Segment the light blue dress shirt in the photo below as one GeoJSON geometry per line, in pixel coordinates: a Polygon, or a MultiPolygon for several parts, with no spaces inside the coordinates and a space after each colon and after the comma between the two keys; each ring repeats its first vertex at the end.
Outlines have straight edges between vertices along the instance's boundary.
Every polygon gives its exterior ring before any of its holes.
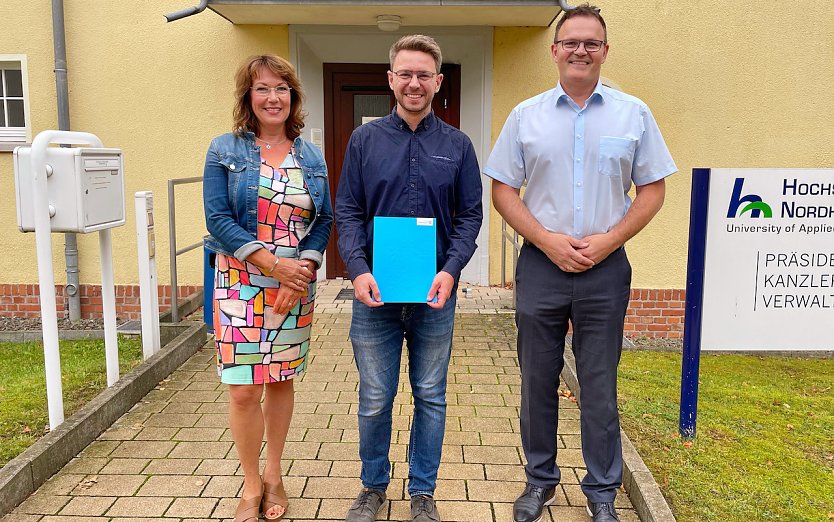
{"type": "Polygon", "coordinates": [[[598,84],[584,107],[580,107],[564,92],[561,85],[523,102],[514,108],[507,120],[490,155],[484,171],[487,176],[518,189],[526,182],[523,201],[537,221],[548,230],[581,238],[588,235],[607,232],[623,219],[632,202],[628,194],[632,184],[642,186],[662,179],[678,171],[649,108],[640,99],[598,84]]]}

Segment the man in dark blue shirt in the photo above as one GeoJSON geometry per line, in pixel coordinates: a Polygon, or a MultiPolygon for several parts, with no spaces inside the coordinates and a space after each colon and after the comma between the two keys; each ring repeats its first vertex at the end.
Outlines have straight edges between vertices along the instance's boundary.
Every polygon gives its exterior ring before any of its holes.
{"type": "Polygon", "coordinates": [[[336,198],[335,211],[339,240],[338,245],[355,290],[350,336],[360,377],[359,420],[362,491],[346,515],[346,522],[372,522],[385,499],[391,468],[388,457],[391,437],[392,409],[397,390],[403,339],[407,340],[411,388],[414,398],[414,411],[408,455],[412,521],[421,522],[440,521],[433,498],[444,433],[446,410],[446,378],[451,351],[456,287],[461,271],[473,254],[482,220],[482,190],[478,164],[472,143],[466,135],[435,117],[430,104],[442,81],[440,48],[432,38],[420,34],[403,37],[391,47],[388,79],[398,104],[390,115],[358,127],[349,140],[336,198]],[[374,216],[435,218],[437,226],[437,272],[424,304],[384,303],[371,271],[374,216]]]}

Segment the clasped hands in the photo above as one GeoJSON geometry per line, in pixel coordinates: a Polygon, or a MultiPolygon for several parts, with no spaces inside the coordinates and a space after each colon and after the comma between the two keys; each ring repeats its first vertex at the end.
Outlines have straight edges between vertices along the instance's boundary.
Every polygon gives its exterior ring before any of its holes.
{"type": "Polygon", "coordinates": [[[570,273],[581,273],[591,268],[605,259],[614,251],[621,246],[609,233],[589,235],[579,240],[567,235],[549,232],[544,237],[539,239],[537,245],[560,270],[570,273]]]}
{"type": "Polygon", "coordinates": [[[315,269],[315,262],[311,260],[298,260],[287,258],[278,258],[268,275],[280,283],[273,308],[273,312],[284,315],[292,309],[302,296],[307,293],[307,286],[312,279],[315,269]]]}

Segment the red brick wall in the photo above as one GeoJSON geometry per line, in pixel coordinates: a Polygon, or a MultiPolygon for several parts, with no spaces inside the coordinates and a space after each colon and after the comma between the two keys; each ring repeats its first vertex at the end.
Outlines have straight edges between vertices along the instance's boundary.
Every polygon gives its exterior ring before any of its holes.
{"type": "MultiPolygon", "coordinates": [[[[34,318],[40,317],[39,284],[0,284],[0,315],[34,318]]],[[[116,285],[115,290],[116,312],[118,320],[140,320],[140,312],[139,285],[116,285]]],[[[81,312],[82,318],[98,318],[102,316],[102,304],[101,287],[97,285],[81,285],[80,290],[81,312]]],[[[59,318],[68,317],[67,304],[65,297],[63,285],[56,285],[56,306],[59,318]]],[[[171,286],[160,286],[158,290],[160,311],[164,311],[170,308],[171,300],[171,286]]],[[[178,291],[178,299],[183,299],[194,292],[202,288],[202,286],[179,286],[178,291]]]]}
{"type": "Polygon", "coordinates": [[[631,299],[627,312],[625,323],[625,335],[630,338],[642,337],[679,339],[683,337],[683,325],[685,305],[685,290],[655,289],[631,289],[631,299]]]}
{"type": "MultiPolygon", "coordinates": [[[[625,335],[630,338],[644,337],[682,339],[685,299],[685,290],[651,289],[632,289],[630,302],[625,322],[625,335]]],[[[14,315],[22,317],[40,317],[38,285],[30,284],[0,284],[0,315],[14,315]]],[[[125,320],[140,319],[139,285],[118,285],[116,289],[116,304],[117,318],[125,320]]],[[[82,318],[102,317],[101,291],[100,286],[81,285],[82,318]]],[[[171,305],[171,286],[159,287],[160,310],[165,312],[171,305]]],[[[63,286],[56,286],[56,301],[59,317],[67,317],[63,286]]],[[[178,292],[179,298],[183,299],[202,287],[192,286],[180,286],[178,292]]]]}

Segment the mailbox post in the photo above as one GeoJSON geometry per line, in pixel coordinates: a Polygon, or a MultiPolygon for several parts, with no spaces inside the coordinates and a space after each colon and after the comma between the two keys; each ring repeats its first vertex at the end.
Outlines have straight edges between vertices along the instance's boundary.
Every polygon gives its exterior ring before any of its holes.
{"type": "Polygon", "coordinates": [[[36,240],[49,418],[50,429],[55,429],[64,419],[51,237],[51,232],[99,232],[102,280],[102,298],[105,332],[105,346],[108,386],[112,386],[119,378],[118,355],[112,255],[111,228],[125,223],[123,168],[122,155],[120,149],[104,149],[98,137],[90,133],[49,130],[38,134],[30,147],[17,147],[14,152],[14,164],[16,188],[18,227],[24,232],[35,231],[36,240]],[[50,144],[91,145],[98,148],[54,148],[50,144]]]}

